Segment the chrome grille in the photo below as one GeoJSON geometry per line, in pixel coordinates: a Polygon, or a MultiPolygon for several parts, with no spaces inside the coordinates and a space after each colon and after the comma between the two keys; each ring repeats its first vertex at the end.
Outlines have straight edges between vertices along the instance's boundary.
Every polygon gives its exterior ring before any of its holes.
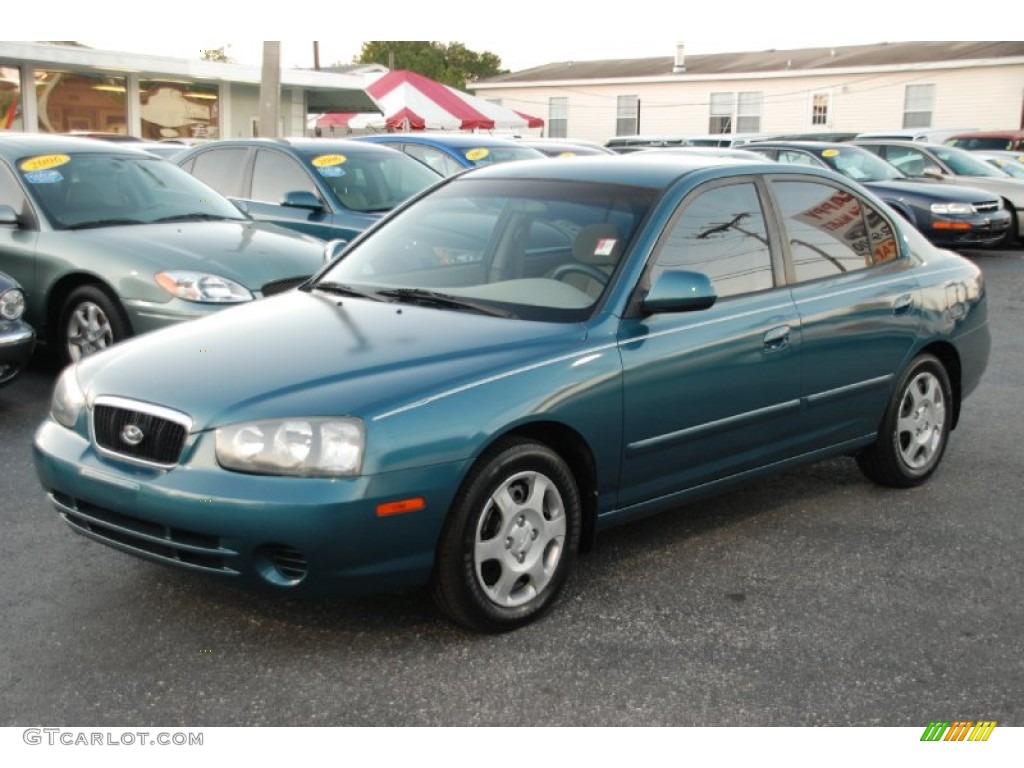
{"type": "Polygon", "coordinates": [[[999,211],[1002,204],[998,201],[989,201],[991,202],[978,203],[972,204],[976,213],[987,213],[999,211]]]}
{"type": "Polygon", "coordinates": [[[296,277],[285,278],[269,282],[265,284],[261,287],[261,292],[264,297],[267,297],[287,291],[305,282],[309,277],[309,275],[296,277]]]}
{"type": "Polygon", "coordinates": [[[189,417],[178,412],[144,403],[109,397],[97,398],[93,411],[93,435],[99,450],[131,461],[164,467],[174,466],[180,459],[191,424],[189,417]]]}

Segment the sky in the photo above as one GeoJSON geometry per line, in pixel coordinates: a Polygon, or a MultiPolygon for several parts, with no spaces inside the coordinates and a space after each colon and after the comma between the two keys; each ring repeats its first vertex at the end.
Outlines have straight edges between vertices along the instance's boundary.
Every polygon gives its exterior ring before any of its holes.
{"type": "MultiPolygon", "coordinates": [[[[444,42],[461,42],[473,51],[498,54],[504,68],[516,71],[557,61],[672,56],[677,42],[685,42],[687,54],[732,52],[922,40],[984,40],[993,37],[991,17],[984,14],[951,14],[895,4],[888,0],[859,0],[854,4],[825,4],[803,0],[741,0],[671,3],[647,0],[603,5],[553,0],[519,0],[503,3],[460,0],[396,1],[389,5],[361,0],[305,0],[292,6],[251,3],[220,6],[216,0],[179,0],[165,9],[153,10],[112,0],[69,5],[47,22],[46,36],[77,40],[95,48],[199,59],[201,50],[229,45],[228,54],[240,64],[260,65],[263,39],[280,39],[283,67],[313,67],[312,36],[320,37],[320,64],[350,63],[365,40],[426,38],[444,42]],[[113,24],[126,7],[131,7],[132,23],[113,24]]],[[[13,13],[27,16],[4,29],[6,39],[35,39],[41,32],[22,9],[13,13]]],[[[18,3],[19,10],[31,4],[18,3]]]]}

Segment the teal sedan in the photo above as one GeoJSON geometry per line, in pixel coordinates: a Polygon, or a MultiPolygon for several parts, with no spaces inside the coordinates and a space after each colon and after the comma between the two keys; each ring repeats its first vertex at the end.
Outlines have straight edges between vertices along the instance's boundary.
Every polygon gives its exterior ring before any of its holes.
{"type": "Polygon", "coordinates": [[[313,275],[329,256],[322,241],[271,225],[255,222],[224,197],[174,165],[128,145],[59,135],[1,134],[0,139],[0,268],[20,283],[26,294],[26,319],[65,362],[75,361],[134,335],[195,318],[296,285],[313,275]]]}
{"type": "Polygon", "coordinates": [[[936,472],[967,396],[979,385],[990,350],[984,281],[977,266],[951,252],[937,249],[865,189],[830,171],[731,158],[636,156],[508,163],[453,176],[389,215],[301,288],[124,343],[68,368],[56,383],[50,414],[36,432],[34,454],[38,475],[55,509],[74,531],[126,553],[285,595],[347,595],[428,585],[441,611],[462,625],[490,633],[518,627],[543,615],[564,588],[578,552],[592,548],[597,532],[780,470],[839,455],[852,455],[868,478],[891,487],[917,486],[936,472]]]}

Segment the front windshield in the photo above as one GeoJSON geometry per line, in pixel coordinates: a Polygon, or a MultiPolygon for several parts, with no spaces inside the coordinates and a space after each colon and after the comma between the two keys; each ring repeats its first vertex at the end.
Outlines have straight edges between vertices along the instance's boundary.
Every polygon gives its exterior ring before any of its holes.
{"type": "Polygon", "coordinates": [[[845,176],[859,182],[871,182],[905,178],[904,174],[869,151],[854,147],[838,149],[834,148],[824,150],[820,153],[821,159],[832,168],[845,176]]]}
{"type": "Polygon", "coordinates": [[[971,176],[980,176],[998,178],[1007,178],[1007,174],[983,161],[968,151],[949,147],[933,150],[935,155],[951,169],[956,175],[971,176]]]}
{"type": "Polygon", "coordinates": [[[511,161],[520,160],[543,158],[543,153],[533,148],[524,146],[520,147],[514,146],[510,147],[504,146],[479,146],[460,150],[462,155],[475,166],[482,166],[511,161]]]}
{"type": "Polygon", "coordinates": [[[388,211],[407,199],[440,180],[441,175],[399,151],[388,151],[330,152],[321,150],[316,152],[307,152],[304,156],[309,168],[320,176],[345,208],[362,213],[380,213],[388,211]]]}
{"type": "Polygon", "coordinates": [[[351,248],[317,283],[381,294],[390,300],[423,299],[426,291],[502,310],[505,314],[525,319],[572,321],[585,318],[603,293],[654,198],[653,190],[607,184],[525,179],[484,180],[467,176],[445,185],[382,224],[351,248]]]}
{"type": "Polygon", "coordinates": [[[58,229],[97,227],[127,224],[145,224],[163,221],[226,219],[242,220],[246,218],[232,203],[177,166],[153,156],[110,153],[73,153],[32,156],[19,160],[16,166],[32,196],[53,226],[58,229]]]}

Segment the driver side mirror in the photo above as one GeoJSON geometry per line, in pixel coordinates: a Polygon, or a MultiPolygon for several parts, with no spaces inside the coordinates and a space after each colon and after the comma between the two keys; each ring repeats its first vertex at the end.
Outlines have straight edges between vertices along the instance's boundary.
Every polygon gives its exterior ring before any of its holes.
{"type": "Polygon", "coordinates": [[[642,307],[645,312],[652,314],[659,313],[696,311],[709,308],[717,301],[717,294],[710,278],[703,273],[679,270],[666,270],[660,274],[642,301],[642,307]]]}
{"type": "Polygon", "coordinates": [[[939,167],[934,165],[928,165],[922,171],[922,176],[927,177],[925,178],[941,179],[945,177],[945,175],[939,167]]]}
{"type": "Polygon", "coordinates": [[[10,226],[17,228],[20,223],[20,218],[14,208],[8,205],[0,205],[0,226],[10,226]]]}
{"type": "Polygon", "coordinates": [[[309,209],[315,211],[320,211],[324,209],[323,203],[311,192],[304,190],[295,190],[284,193],[281,200],[281,205],[283,206],[309,209]]]}

